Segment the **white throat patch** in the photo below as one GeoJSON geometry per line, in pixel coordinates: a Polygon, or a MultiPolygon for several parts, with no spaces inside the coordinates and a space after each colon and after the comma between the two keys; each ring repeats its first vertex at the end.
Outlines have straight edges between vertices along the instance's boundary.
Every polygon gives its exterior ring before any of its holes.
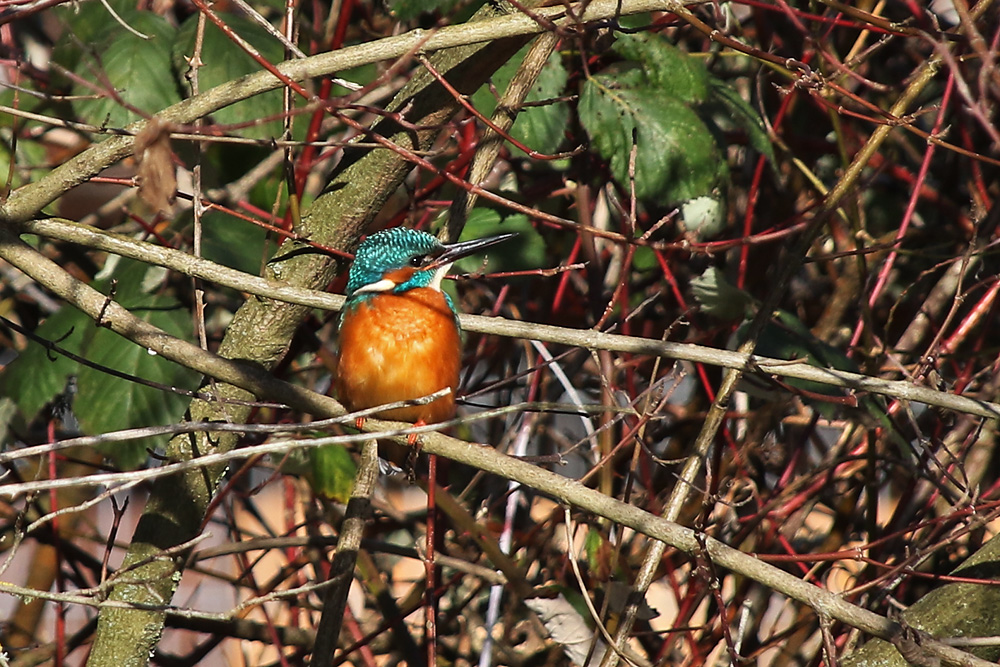
{"type": "MultiPolygon", "coordinates": [[[[355,290],[355,294],[366,293],[383,293],[392,291],[400,284],[388,278],[384,278],[380,280],[363,286],[355,290]]],[[[435,269],[428,287],[440,293],[443,280],[452,266],[452,262],[435,269]]]]}
{"type": "Polygon", "coordinates": [[[442,283],[444,278],[447,274],[453,263],[449,263],[439,267],[435,270],[434,275],[429,285],[433,289],[440,292],[442,283]]]}
{"type": "Polygon", "coordinates": [[[392,290],[398,285],[394,281],[387,279],[383,279],[376,282],[365,285],[355,290],[355,293],[378,293],[387,292],[392,290]]]}

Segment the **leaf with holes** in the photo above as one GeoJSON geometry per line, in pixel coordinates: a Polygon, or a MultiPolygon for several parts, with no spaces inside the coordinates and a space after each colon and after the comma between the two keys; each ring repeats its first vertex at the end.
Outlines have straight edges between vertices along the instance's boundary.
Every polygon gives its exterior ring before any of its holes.
{"type": "Polygon", "coordinates": [[[710,85],[712,78],[702,64],[665,40],[661,36],[644,33],[622,35],[614,45],[614,51],[628,60],[639,63],[650,85],[687,104],[700,104],[708,99],[711,91],[710,85]]]}
{"type": "Polygon", "coordinates": [[[762,122],[750,105],[728,84],[712,76],[701,62],[654,34],[621,35],[612,50],[625,59],[584,80],[578,109],[580,121],[590,138],[593,150],[608,162],[612,176],[624,191],[630,188],[629,160],[635,150],[635,188],[637,197],[648,205],[671,206],[697,200],[696,205],[685,210],[685,222],[701,238],[716,236],[726,222],[724,191],[729,177],[722,142],[726,128],[745,131],[750,145],[773,161],[773,149],[762,122]]]}
{"type": "Polygon", "coordinates": [[[597,152],[610,162],[611,174],[625,190],[630,184],[629,164],[631,153],[635,144],[635,193],[640,199],[665,205],[697,197],[715,194],[724,179],[726,168],[711,133],[696,113],[681,101],[652,85],[643,77],[639,85],[631,85],[637,78],[634,72],[629,76],[623,77],[613,73],[594,76],[585,83],[579,106],[580,119],[586,129],[597,152]]]}

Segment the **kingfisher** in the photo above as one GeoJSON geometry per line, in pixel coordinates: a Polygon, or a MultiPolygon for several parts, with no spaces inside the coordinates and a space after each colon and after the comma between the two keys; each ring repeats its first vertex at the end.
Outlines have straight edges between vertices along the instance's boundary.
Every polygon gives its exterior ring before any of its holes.
{"type": "Polygon", "coordinates": [[[452,300],[441,288],[443,279],[455,261],[511,238],[516,234],[506,234],[445,245],[431,234],[407,228],[395,227],[371,234],[358,247],[348,278],[345,305],[340,316],[335,384],[339,400],[352,411],[424,397],[446,388],[452,392],[429,403],[384,410],[376,414],[381,418],[425,424],[447,421],[455,415],[455,399],[462,359],[462,342],[457,310],[452,300]]]}

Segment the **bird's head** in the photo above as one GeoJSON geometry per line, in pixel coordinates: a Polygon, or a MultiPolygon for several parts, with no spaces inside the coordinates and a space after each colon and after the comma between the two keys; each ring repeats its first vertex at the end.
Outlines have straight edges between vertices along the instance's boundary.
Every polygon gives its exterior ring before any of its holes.
{"type": "Polygon", "coordinates": [[[427,287],[440,291],[443,278],[456,260],[513,237],[516,234],[506,234],[452,244],[443,244],[430,234],[407,228],[397,227],[377,232],[367,237],[358,248],[348,277],[347,294],[349,299],[369,294],[388,293],[401,293],[414,288],[427,287]]]}

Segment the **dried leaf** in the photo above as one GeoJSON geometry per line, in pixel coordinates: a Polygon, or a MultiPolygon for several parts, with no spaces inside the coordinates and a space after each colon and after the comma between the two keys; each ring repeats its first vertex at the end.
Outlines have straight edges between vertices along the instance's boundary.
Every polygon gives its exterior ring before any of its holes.
{"type": "Polygon", "coordinates": [[[140,198],[157,212],[167,215],[171,213],[177,186],[176,174],[169,138],[171,128],[154,117],[137,136],[135,142],[134,154],[139,167],[137,177],[140,198]]]}
{"type": "Polygon", "coordinates": [[[552,640],[562,645],[564,654],[576,666],[600,664],[607,650],[607,645],[599,638],[595,639],[595,634],[588,624],[586,620],[564,596],[561,594],[554,598],[535,598],[525,600],[525,605],[536,613],[548,632],[552,640]],[[592,656],[588,662],[588,655],[592,656]]]}

